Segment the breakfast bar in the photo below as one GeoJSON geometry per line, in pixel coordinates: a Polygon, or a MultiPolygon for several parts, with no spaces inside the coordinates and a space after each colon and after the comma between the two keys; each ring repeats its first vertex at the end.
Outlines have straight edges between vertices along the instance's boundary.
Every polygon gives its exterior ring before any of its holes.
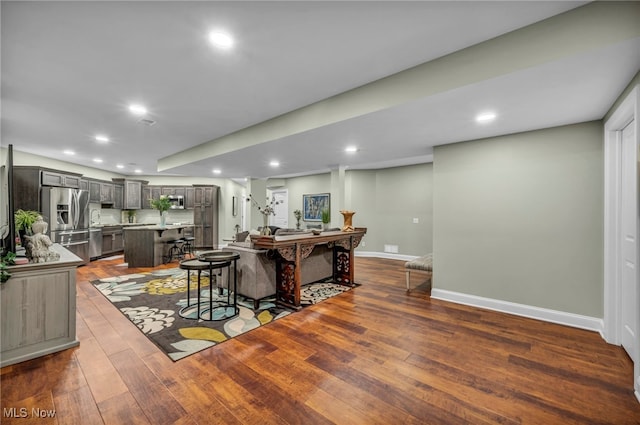
{"type": "Polygon", "coordinates": [[[163,226],[157,225],[132,226],[124,228],[124,236],[125,240],[124,249],[124,260],[130,268],[137,267],[154,267],[163,264],[167,249],[167,241],[176,240],[184,236],[184,228],[193,227],[193,224],[181,224],[179,225],[167,225],[163,226]]]}

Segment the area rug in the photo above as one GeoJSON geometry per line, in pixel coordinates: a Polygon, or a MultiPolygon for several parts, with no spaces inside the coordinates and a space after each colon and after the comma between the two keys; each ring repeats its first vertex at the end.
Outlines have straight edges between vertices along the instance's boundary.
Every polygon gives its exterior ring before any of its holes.
{"type": "MultiPolygon", "coordinates": [[[[210,301],[213,306],[227,300],[228,294],[226,288],[218,288],[214,279],[211,292],[208,273],[202,272],[200,288],[200,304],[197,303],[197,275],[192,274],[189,295],[187,299],[187,271],[177,268],[159,270],[147,273],[131,274],[100,279],[91,283],[168,356],[175,361],[228,340],[241,334],[269,323],[296,311],[276,304],[274,298],[261,300],[258,310],[253,308],[253,300],[238,296],[238,314],[230,318],[224,318],[233,314],[233,307],[221,307],[209,312],[210,301]],[[213,321],[201,319],[210,317],[222,319],[213,321]]],[[[328,282],[322,282],[302,286],[301,291],[301,301],[302,307],[317,303],[351,289],[350,287],[328,282]]]]}

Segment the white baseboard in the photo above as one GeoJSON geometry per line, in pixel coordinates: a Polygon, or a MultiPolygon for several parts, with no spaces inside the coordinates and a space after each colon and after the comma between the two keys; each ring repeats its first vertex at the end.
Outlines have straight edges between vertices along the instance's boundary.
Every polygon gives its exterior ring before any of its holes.
{"type": "Polygon", "coordinates": [[[539,320],[573,327],[597,332],[603,337],[604,323],[602,319],[527,305],[487,298],[445,290],[433,288],[431,292],[431,298],[497,311],[520,316],[539,320]]]}
{"type": "Polygon", "coordinates": [[[419,257],[415,256],[407,255],[390,253],[382,252],[375,252],[363,251],[355,250],[355,257],[371,257],[389,259],[395,260],[410,261],[419,257]]]}

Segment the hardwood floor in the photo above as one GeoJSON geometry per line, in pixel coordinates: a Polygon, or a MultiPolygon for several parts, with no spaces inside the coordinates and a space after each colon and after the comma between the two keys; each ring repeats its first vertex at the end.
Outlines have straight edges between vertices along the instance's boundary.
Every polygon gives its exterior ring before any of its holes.
{"type": "Polygon", "coordinates": [[[133,272],[122,265],[122,260],[102,260],[78,269],[77,328],[80,347],[1,369],[2,424],[339,424],[640,424],[640,405],[633,395],[632,363],[620,347],[608,345],[596,333],[429,299],[427,282],[412,281],[418,288],[407,295],[401,261],[357,257],[355,274],[360,287],[174,363],[88,283],[94,279],[133,272]],[[36,418],[34,408],[44,415],[55,409],[54,418],[36,418]]]}

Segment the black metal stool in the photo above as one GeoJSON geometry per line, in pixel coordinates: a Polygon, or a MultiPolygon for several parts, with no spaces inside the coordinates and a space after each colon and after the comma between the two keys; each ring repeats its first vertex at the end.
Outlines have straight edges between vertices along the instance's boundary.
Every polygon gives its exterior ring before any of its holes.
{"type": "Polygon", "coordinates": [[[195,255],[193,251],[193,247],[192,243],[195,239],[196,238],[192,237],[187,236],[180,239],[183,241],[182,250],[182,252],[185,258],[186,258],[187,253],[191,258],[195,257],[195,255]]]}
{"type": "Polygon", "coordinates": [[[180,238],[175,240],[169,240],[164,243],[168,245],[171,244],[171,245],[165,258],[164,264],[169,263],[175,259],[181,260],[185,259],[182,250],[182,246],[183,242],[180,238]]]}
{"type": "MultiPolygon", "coordinates": [[[[193,259],[191,260],[185,260],[181,261],[179,267],[187,272],[187,305],[179,310],[179,315],[184,318],[191,319],[199,319],[201,310],[200,307],[201,303],[200,299],[201,295],[201,275],[202,271],[209,271],[209,263],[193,259]],[[195,316],[192,311],[194,306],[191,302],[190,289],[190,277],[192,271],[197,271],[197,299],[195,316]]],[[[213,279],[211,275],[209,277],[209,286],[213,285],[213,279]]]]}

